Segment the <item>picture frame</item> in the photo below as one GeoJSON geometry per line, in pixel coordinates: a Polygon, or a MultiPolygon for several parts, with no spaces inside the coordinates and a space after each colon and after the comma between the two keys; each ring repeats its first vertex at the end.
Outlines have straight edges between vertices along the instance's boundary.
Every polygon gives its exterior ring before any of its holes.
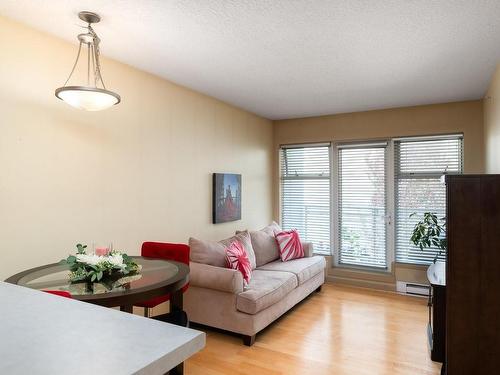
{"type": "Polygon", "coordinates": [[[241,220],[241,174],[221,173],[213,173],[213,196],[212,209],[213,223],[216,224],[234,221],[241,220]]]}

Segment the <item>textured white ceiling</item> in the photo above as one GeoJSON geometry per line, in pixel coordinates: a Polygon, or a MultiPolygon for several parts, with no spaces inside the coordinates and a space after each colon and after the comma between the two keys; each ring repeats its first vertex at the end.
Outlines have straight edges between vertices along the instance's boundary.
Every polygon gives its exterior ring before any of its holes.
{"type": "Polygon", "coordinates": [[[102,22],[95,27],[102,40],[103,54],[271,119],[278,119],[482,98],[500,55],[500,0],[301,0],[193,0],[189,1],[143,0],[0,0],[0,14],[17,20],[76,43],[75,35],[80,32],[76,15],[80,10],[94,11],[102,15],[102,22]]]}

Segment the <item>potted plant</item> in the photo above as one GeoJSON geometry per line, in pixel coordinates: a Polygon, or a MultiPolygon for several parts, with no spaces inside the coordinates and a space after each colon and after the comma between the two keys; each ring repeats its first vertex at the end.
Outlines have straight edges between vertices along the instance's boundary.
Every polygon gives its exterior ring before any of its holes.
{"type": "MultiPolygon", "coordinates": [[[[410,241],[415,245],[419,247],[422,252],[426,248],[436,248],[440,251],[436,255],[433,261],[435,263],[438,257],[444,252],[446,252],[447,247],[446,228],[446,218],[438,218],[435,213],[425,212],[422,219],[417,223],[415,225],[410,241]]],[[[409,216],[412,217],[418,214],[414,213],[409,216]]]]}

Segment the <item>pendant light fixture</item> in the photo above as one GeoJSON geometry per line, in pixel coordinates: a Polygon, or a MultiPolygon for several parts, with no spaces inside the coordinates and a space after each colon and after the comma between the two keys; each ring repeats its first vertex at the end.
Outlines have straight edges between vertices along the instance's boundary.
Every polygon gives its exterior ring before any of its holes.
{"type": "Polygon", "coordinates": [[[56,89],[55,96],[73,107],[90,111],[97,111],[105,109],[117,104],[121,101],[120,96],[116,93],[106,89],[101,73],[99,44],[100,40],[91,25],[100,21],[100,16],[91,12],[83,11],[78,14],[80,19],[87,23],[87,32],[78,35],[79,45],[77,56],[70,74],[63,86],[56,89]],[[78,64],[82,49],[87,49],[87,82],[86,86],[67,86],[78,64]]]}

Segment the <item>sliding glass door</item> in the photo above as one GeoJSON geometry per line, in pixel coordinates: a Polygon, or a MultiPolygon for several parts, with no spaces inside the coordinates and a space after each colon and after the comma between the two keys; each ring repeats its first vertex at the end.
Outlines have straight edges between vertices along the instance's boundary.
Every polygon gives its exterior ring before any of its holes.
{"type": "Polygon", "coordinates": [[[338,248],[337,255],[338,263],[344,265],[359,266],[383,269],[387,269],[387,226],[389,222],[387,218],[387,197],[386,190],[387,180],[386,175],[387,143],[337,145],[338,169],[338,203],[338,248]]]}

